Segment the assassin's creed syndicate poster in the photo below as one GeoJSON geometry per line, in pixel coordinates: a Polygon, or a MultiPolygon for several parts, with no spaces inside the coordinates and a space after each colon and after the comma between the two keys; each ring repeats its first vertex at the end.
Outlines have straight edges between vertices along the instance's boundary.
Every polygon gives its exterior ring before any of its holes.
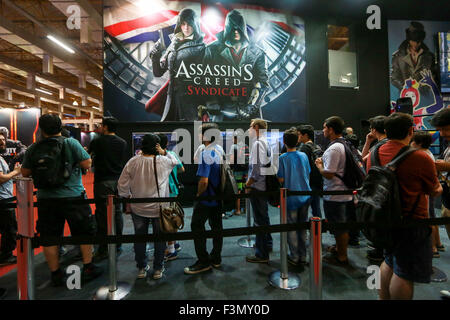
{"type": "Polygon", "coordinates": [[[223,4],[207,5],[200,2],[146,0],[106,0],[104,15],[105,43],[105,114],[113,115],[122,121],[246,121],[257,116],[275,122],[299,122],[306,119],[305,54],[304,20],[279,10],[257,6],[234,4],[223,4]]]}

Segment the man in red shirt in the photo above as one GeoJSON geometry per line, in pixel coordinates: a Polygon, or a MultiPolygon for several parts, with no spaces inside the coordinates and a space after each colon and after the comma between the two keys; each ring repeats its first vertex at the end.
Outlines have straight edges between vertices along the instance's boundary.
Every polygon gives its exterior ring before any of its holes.
{"type": "MultiPolygon", "coordinates": [[[[385,253],[385,259],[381,266],[381,288],[379,292],[380,299],[412,299],[414,291],[414,282],[429,283],[432,269],[431,229],[428,225],[409,228],[399,228],[396,232],[396,243],[395,248],[385,253]]],[[[428,219],[428,204],[426,195],[437,196],[443,191],[439,183],[434,163],[428,155],[419,150],[409,155],[398,167],[396,171],[398,181],[404,219],[428,219]]],[[[411,115],[403,113],[393,113],[385,120],[385,129],[388,141],[379,148],[379,156],[380,164],[385,165],[393,159],[400,149],[409,144],[413,134],[414,121],[411,115]]],[[[370,155],[367,164],[367,171],[371,166],[370,155]]]]}

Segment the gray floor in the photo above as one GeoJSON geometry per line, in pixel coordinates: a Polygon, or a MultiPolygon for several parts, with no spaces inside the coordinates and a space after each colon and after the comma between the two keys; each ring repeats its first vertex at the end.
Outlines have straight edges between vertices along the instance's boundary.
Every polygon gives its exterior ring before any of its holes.
{"type": "MultiPolygon", "coordinates": [[[[153,299],[158,300],[165,299],[226,300],[231,299],[244,300],[271,299],[282,300],[309,300],[309,266],[302,270],[289,266],[289,271],[298,275],[302,281],[299,289],[287,291],[275,288],[268,284],[268,277],[271,272],[280,269],[279,234],[273,234],[274,242],[274,251],[271,255],[271,260],[269,265],[253,264],[245,262],[245,256],[252,253],[252,249],[239,247],[237,242],[241,237],[224,238],[223,259],[222,267],[202,274],[194,275],[184,275],[183,267],[193,264],[196,260],[192,241],[182,241],[178,259],[167,263],[164,278],[155,281],[150,278],[143,280],[136,280],[137,270],[135,266],[132,244],[123,245],[124,253],[118,258],[118,280],[131,284],[132,290],[126,299],[153,299]]],[[[377,300],[376,290],[369,290],[366,285],[367,277],[366,268],[370,264],[365,256],[367,249],[365,239],[360,248],[349,248],[350,267],[344,268],[323,264],[323,299],[334,300],[377,300]]],[[[81,290],[51,287],[49,280],[50,276],[43,255],[35,256],[35,297],[39,300],[82,300],[91,299],[99,287],[108,284],[107,260],[99,264],[105,268],[105,273],[99,278],[85,285],[81,290]]],[[[440,290],[449,289],[449,282],[435,283],[415,285],[414,299],[427,300],[440,300],[440,290]]],[[[442,242],[447,250],[441,253],[441,258],[433,259],[433,265],[450,275],[450,243],[444,228],[440,227],[440,233],[442,242]]],[[[15,270],[0,278],[0,287],[6,287],[9,291],[5,299],[17,299],[16,287],[17,275],[15,270]]],[[[245,216],[234,216],[223,220],[224,228],[245,227],[247,222],[245,216]]],[[[76,252],[72,251],[60,259],[64,267],[73,264],[81,265],[81,261],[73,261],[72,256],[76,252]]],[[[271,207],[269,212],[272,224],[279,224],[279,211],[271,207]]],[[[125,216],[124,233],[132,234],[133,228],[130,216],[125,216]]],[[[332,236],[328,234],[323,234],[323,243],[324,247],[334,243],[332,236]]],[[[186,209],[186,231],[190,230],[190,219],[193,209],[186,209]]],[[[212,245],[208,239],[208,248],[212,245]]]]}

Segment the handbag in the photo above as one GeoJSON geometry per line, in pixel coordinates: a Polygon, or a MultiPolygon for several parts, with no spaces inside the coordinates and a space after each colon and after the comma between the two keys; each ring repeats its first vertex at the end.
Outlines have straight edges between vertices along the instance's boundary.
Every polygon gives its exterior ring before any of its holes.
{"type": "MultiPolygon", "coordinates": [[[[171,202],[169,206],[170,207],[162,208],[160,203],[159,205],[160,213],[160,217],[159,222],[161,231],[165,233],[174,233],[184,228],[184,210],[178,202],[171,202]]],[[[156,159],[155,155],[154,162],[154,171],[157,189],[158,193],[158,197],[160,197],[159,184],[157,176],[156,159]]]]}
{"type": "Polygon", "coordinates": [[[440,180],[440,183],[443,189],[443,191],[441,195],[442,203],[445,208],[450,209],[450,190],[448,178],[448,174],[447,173],[444,180],[440,180]]]}

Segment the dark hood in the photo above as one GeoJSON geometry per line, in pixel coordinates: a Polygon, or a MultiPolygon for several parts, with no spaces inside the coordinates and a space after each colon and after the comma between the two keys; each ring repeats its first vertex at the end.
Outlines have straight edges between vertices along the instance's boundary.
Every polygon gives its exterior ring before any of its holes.
{"type": "Polygon", "coordinates": [[[194,10],[188,8],[184,8],[186,9],[181,10],[178,16],[176,26],[174,30],[174,34],[176,34],[182,32],[181,29],[181,25],[183,21],[185,21],[193,28],[194,36],[194,40],[196,40],[203,37],[204,36],[202,32],[201,31],[199,20],[194,10]]]}
{"type": "Polygon", "coordinates": [[[225,23],[224,34],[223,34],[225,41],[231,41],[233,38],[233,33],[235,29],[239,30],[241,34],[241,37],[247,42],[249,42],[249,38],[247,32],[246,23],[243,16],[242,16],[240,12],[236,10],[233,10],[227,14],[225,23]]]}

